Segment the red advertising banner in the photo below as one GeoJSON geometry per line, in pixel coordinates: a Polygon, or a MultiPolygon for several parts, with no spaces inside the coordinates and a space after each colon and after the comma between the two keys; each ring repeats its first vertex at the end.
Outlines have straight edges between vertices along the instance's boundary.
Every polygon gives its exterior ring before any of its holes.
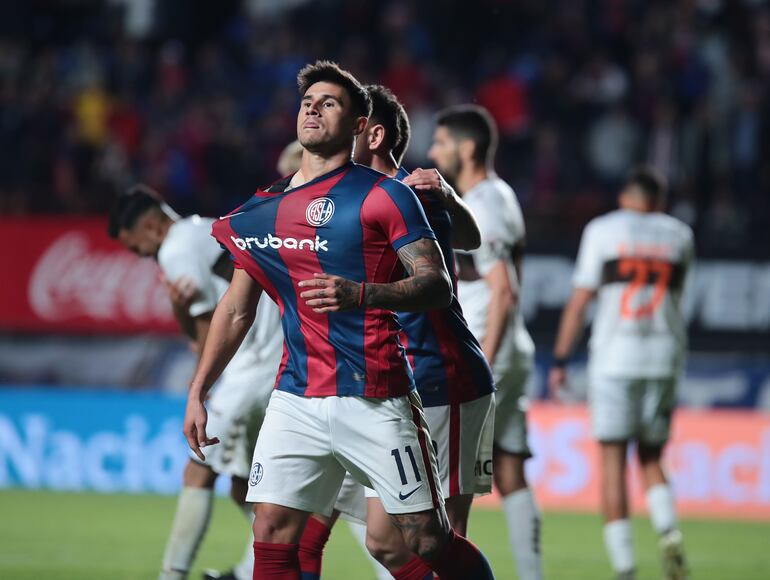
{"type": "Polygon", "coordinates": [[[0,239],[3,279],[0,285],[0,329],[48,332],[87,332],[92,333],[155,332],[167,333],[178,332],[165,291],[158,278],[158,268],[153,260],[137,258],[107,236],[105,220],[98,218],[46,218],[0,219],[0,239]]]}
{"type": "MultiPolygon", "coordinates": [[[[770,520],[770,414],[752,411],[683,410],[675,414],[672,437],[665,454],[666,465],[675,490],[680,514],[689,515],[770,520]]],[[[542,508],[553,510],[599,511],[599,467],[598,447],[592,437],[587,409],[583,406],[563,406],[548,404],[536,404],[530,409],[529,418],[530,441],[534,454],[527,467],[528,479],[542,508]]],[[[630,458],[629,487],[634,512],[645,512],[645,503],[636,458],[630,458]]],[[[494,504],[500,500],[494,495],[482,499],[480,503],[494,504]]]]}

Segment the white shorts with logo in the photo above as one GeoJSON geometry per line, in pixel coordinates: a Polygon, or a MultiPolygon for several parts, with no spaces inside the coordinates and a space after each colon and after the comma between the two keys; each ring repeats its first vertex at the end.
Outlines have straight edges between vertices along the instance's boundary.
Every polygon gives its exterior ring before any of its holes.
{"type": "MultiPolygon", "coordinates": [[[[226,374],[215,386],[206,404],[208,415],[206,432],[209,437],[219,437],[220,443],[203,449],[206,459],[203,463],[219,474],[247,478],[250,472],[252,454],[259,430],[263,422],[267,405],[274,387],[277,368],[277,364],[262,367],[252,370],[226,374]]],[[[198,458],[190,451],[191,460],[201,463],[198,458]]]]}
{"type": "MultiPolygon", "coordinates": [[[[447,498],[462,495],[481,495],[490,493],[492,488],[492,461],[495,412],[495,395],[491,394],[463,404],[426,407],[424,410],[432,438],[432,444],[437,453],[439,475],[443,497],[447,498]]],[[[345,514],[355,511],[355,504],[341,496],[336,508],[345,514]]],[[[373,489],[365,489],[366,497],[378,497],[373,489]]],[[[347,498],[353,497],[357,502],[357,497],[347,493],[347,498]]]]}
{"type": "Polygon", "coordinates": [[[360,397],[304,397],[281,391],[273,392],[254,452],[247,501],[275,504],[330,516],[347,470],[358,483],[377,490],[386,512],[393,514],[418,512],[436,508],[444,501],[439,490],[435,455],[419,398],[416,394],[388,399],[367,399],[360,397]]]}
{"type": "Polygon", "coordinates": [[[676,404],[676,378],[647,379],[613,378],[592,375],[590,379],[588,393],[593,431],[596,439],[605,442],[634,440],[651,445],[662,445],[668,440],[672,415],[676,404]]]}
{"type": "Polygon", "coordinates": [[[532,367],[528,364],[521,364],[514,362],[503,365],[496,362],[494,371],[497,390],[495,394],[496,407],[494,423],[494,445],[506,452],[531,457],[531,452],[528,444],[526,415],[528,404],[525,388],[532,367]]]}

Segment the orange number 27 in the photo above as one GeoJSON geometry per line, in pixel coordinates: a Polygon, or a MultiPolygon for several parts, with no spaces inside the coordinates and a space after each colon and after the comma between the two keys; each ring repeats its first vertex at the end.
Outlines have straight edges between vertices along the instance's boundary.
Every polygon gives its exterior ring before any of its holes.
{"type": "Polygon", "coordinates": [[[625,279],[630,278],[629,283],[622,296],[621,303],[621,317],[627,319],[639,319],[651,317],[660,305],[668,289],[672,272],[672,264],[668,262],[643,258],[621,258],[618,263],[618,273],[620,277],[625,279]],[[632,304],[633,297],[637,294],[641,287],[648,284],[654,284],[654,293],[648,302],[634,306],[632,304]]]}

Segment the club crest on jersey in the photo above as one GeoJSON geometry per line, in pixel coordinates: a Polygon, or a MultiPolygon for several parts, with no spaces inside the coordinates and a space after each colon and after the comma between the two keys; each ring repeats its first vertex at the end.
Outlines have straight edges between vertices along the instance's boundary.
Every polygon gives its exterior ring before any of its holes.
{"type": "Polygon", "coordinates": [[[256,486],[261,480],[263,476],[263,466],[259,462],[255,462],[253,465],[250,473],[249,482],[251,486],[256,486]]]}
{"type": "Polygon", "coordinates": [[[333,215],[335,210],[335,205],[332,199],[324,197],[312,201],[308,206],[306,212],[306,219],[309,224],[316,227],[324,225],[329,222],[333,215]]]}

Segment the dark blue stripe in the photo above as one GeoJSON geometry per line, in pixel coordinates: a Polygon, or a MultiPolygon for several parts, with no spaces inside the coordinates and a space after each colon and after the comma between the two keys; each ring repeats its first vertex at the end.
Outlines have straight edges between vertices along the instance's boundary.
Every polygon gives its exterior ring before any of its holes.
{"type": "MultiPolygon", "coordinates": [[[[360,209],[365,198],[381,175],[354,167],[325,195],[335,202],[335,214],[328,224],[317,228],[318,235],[327,240],[330,250],[328,254],[321,252],[317,255],[323,272],[358,282],[365,281],[366,275],[363,247],[363,231],[360,222],[360,209]],[[359,224],[358,228],[334,226],[340,224],[359,224]]],[[[364,337],[365,323],[365,310],[360,309],[352,311],[328,313],[329,341],[334,349],[336,358],[337,395],[363,395],[365,391],[366,370],[364,337]]]]}
{"type": "MultiPolygon", "coordinates": [[[[284,311],[281,322],[289,355],[287,365],[276,388],[300,395],[304,394],[307,384],[307,354],[304,338],[300,330],[301,326],[296,296],[289,272],[277,250],[270,247],[264,248],[251,247],[250,255],[263,271],[283,301],[284,311]]],[[[275,198],[253,198],[244,207],[249,206],[245,213],[230,218],[230,226],[241,238],[252,237],[261,239],[269,233],[275,235],[276,217],[283,195],[275,198]],[[257,206],[259,211],[247,211],[257,206]]]]}

